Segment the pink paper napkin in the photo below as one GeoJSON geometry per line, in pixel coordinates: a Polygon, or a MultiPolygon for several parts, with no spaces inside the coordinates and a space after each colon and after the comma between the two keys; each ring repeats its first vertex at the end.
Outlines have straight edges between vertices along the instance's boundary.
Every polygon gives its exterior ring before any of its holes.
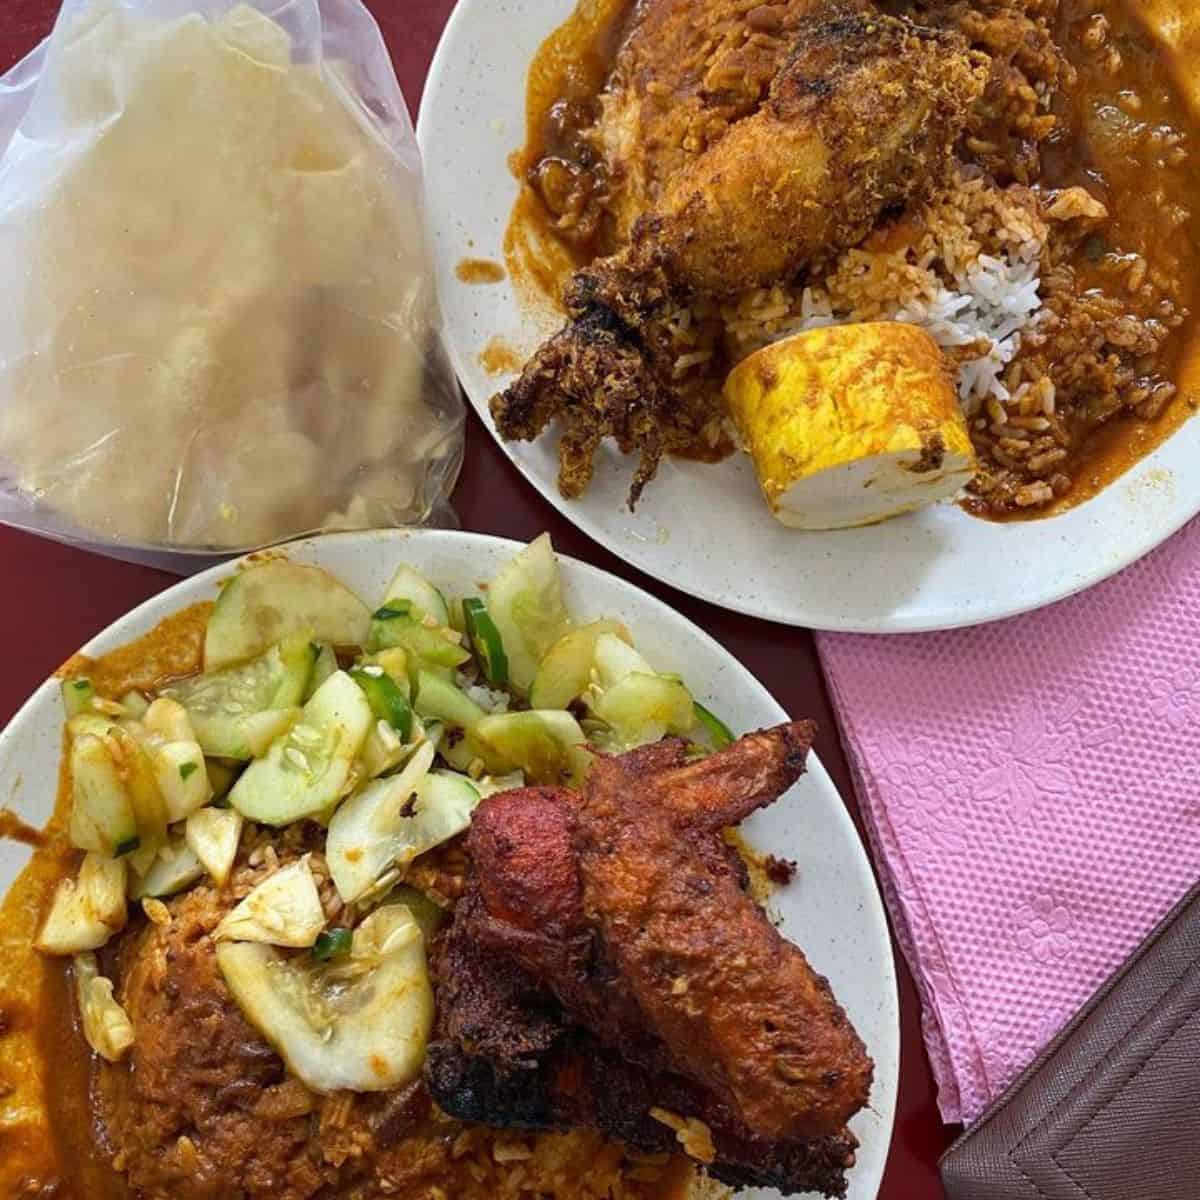
{"type": "Polygon", "coordinates": [[[921,994],[925,1037],[947,1122],[972,1121],[1032,1059],[1200,875],[1200,519],[1145,560],[1080,597],[1028,616],[973,629],[909,636],[820,635],[819,646],[846,739],[888,907],[921,994]]]}

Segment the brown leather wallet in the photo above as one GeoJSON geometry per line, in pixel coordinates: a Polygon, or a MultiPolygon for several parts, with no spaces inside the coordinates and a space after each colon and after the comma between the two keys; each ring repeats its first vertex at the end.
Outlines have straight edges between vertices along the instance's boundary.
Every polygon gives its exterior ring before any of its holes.
{"type": "Polygon", "coordinates": [[[939,1165],[950,1200],[1200,1200],[1200,885],[1190,892],[1024,1073],[945,1154],[939,1165]]]}

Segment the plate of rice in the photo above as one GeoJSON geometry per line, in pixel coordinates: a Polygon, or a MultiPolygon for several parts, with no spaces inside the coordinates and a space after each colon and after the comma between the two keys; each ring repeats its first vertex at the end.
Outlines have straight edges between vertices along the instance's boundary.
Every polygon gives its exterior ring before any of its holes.
{"type": "MultiPolygon", "coordinates": [[[[634,508],[628,503],[632,464],[609,439],[599,446],[585,493],[563,497],[556,430],[530,441],[500,440],[488,402],[512,383],[542,342],[564,326],[560,287],[571,272],[622,243],[585,243],[570,227],[595,199],[570,191],[561,216],[537,230],[519,217],[539,202],[552,207],[552,157],[581,173],[561,144],[534,154],[533,126],[554,116],[536,96],[578,32],[589,20],[612,43],[613,21],[638,20],[620,0],[573,5],[572,0],[463,0],[451,19],[430,73],[417,132],[424,155],[447,349],[470,399],[517,469],[560,511],[614,554],[656,578],[726,608],[785,624],[849,632],[909,632],[972,625],[1036,609],[1092,586],[1146,554],[1200,511],[1200,487],[1189,468],[1200,448],[1200,425],[1187,419],[1200,399],[1190,336],[1193,174],[1188,151],[1191,81],[1178,71],[1168,80],[1171,3],[1150,5],[1142,26],[1115,0],[1065,7],[1057,14],[1014,0],[986,18],[959,4],[939,15],[914,2],[880,7],[944,26],[988,72],[977,119],[968,120],[945,172],[902,208],[886,211],[864,239],[831,248],[789,279],[676,302],[660,318],[674,356],[674,383],[695,438],[687,453],[666,455],[634,508]],[[826,327],[895,321],[923,329],[946,361],[973,465],[957,495],[894,519],[854,528],[797,531],[773,519],[756,459],[741,452],[721,389],[733,368],[765,348],[826,327]]],[[[713,21],[764,21],[730,0],[712,0],[713,21]]],[[[621,224],[611,173],[601,205],[608,230],[621,224]]],[[[745,36],[770,54],[768,22],[745,36]]],[[[591,83],[605,112],[614,84],[591,83]]],[[[701,96],[704,114],[720,100],[701,96]]]]}

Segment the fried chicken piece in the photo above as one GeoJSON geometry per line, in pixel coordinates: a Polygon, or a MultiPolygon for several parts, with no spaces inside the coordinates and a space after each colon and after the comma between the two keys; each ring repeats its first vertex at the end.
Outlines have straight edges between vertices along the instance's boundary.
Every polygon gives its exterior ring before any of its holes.
{"type": "Polygon", "coordinates": [[[651,1109],[703,1122],[711,1132],[716,1158],[710,1172],[726,1182],[841,1194],[856,1143],[843,1125],[866,1100],[872,1064],[827,987],[745,893],[746,868],[719,833],[782,793],[800,775],[813,734],[812,723],[801,722],[754,734],[703,760],[690,760],[682,741],[666,741],[596,763],[583,795],[553,788],[520,789],[490,797],[477,809],[467,840],[475,881],[435,955],[441,1017],[426,1076],[441,1107],[467,1119],[550,1127],[590,1124],[643,1150],[666,1149],[674,1136],[651,1109]],[[555,1035],[551,1012],[556,1001],[563,1029],[555,1035]]]}
{"type": "Polygon", "coordinates": [[[576,844],[584,890],[584,908],[619,976],[636,1001],[650,1030],[669,1048],[673,1068],[717,1094],[749,1129],[764,1137],[791,1139],[836,1132],[867,1102],[873,1064],[825,980],[814,972],[800,950],[785,940],[724,870],[714,870],[711,856],[695,854],[694,843],[751,812],[799,775],[814,730],[810,723],[798,723],[748,737],[707,760],[647,777],[618,758],[600,758],[591,771],[576,818],[576,844]]]}
{"type": "Polygon", "coordinates": [[[613,436],[624,453],[638,449],[641,459],[629,494],[632,507],[664,454],[696,444],[695,418],[674,383],[675,353],[662,317],[670,302],[697,296],[724,296],[747,287],[790,279],[816,256],[852,246],[865,237],[883,212],[923,197],[940,176],[985,77],[957,34],[929,30],[897,19],[853,14],[831,18],[815,16],[800,23],[794,51],[774,79],[766,101],[672,179],[658,207],[638,218],[627,248],[578,272],[563,296],[571,321],[534,355],[515,384],[491,400],[492,416],[505,439],[532,440],[556,417],[563,419],[559,485],[565,497],[579,496],[591,479],[594,452],[605,436],[613,436]]]}
{"type": "Polygon", "coordinates": [[[430,1093],[444,1112],[466,1121],[526,1129],[596,1128],[643,1153],[678,1152],[675,1131],[650,1114],[656,1108],[704,1120],[711,1133],[715,1157],[705,1168],[715,1178],[730,1185],[775,1187],[787,1194],[818,1192],[835,1197],[845,1193],[845,1172],[853,1165],[856,1140],[848,1133],[788,1144],[754,1138],[711,1096],[680,1076],[648,1071],[611,1052],[586,1031],[569,1023],[546,987],[471,937],[471,912],[479,906],[478,896],[464,900],[466,921],[459,920],[434,944],[432,966],[438,989],[438,1023],[427,1055],[425,1078],[430,1093]]]}

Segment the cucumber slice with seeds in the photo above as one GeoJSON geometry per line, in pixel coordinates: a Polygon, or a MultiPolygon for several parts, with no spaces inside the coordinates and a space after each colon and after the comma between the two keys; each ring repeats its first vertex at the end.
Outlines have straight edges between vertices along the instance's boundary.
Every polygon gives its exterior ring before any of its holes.
{"type": "Polygon", "coordinates": [[[266,652],[245,663],[186,679],[163,689],[163,694],[179,702],[189,715],[197,740],[206,755],[242,761],[265,753],[266,747],[286,729],[295,714],[287,712],[300,704],[319,652],[304,631],[269,648],[266,652]]]}
{"type": "Polygon", "coordinates": [[[385,593],[384,607],[390,606],[397,601],[406,601],[410,606],[410,610],[415,617],[430,616],[441,626],[450,625],[450,615],[446,599],[439,590],[409,565],[400,565],[385,593]]]}
{"type": "Polygon", "coordinates": [[[510,683],[523,692],[528,691],[535,677],[538,664],[553,644],[569,629],[571,622],[564,603],[556,558],[548,534],[543,534],[527,546],[499,571],[489,587],[487,599],[487,610],[499,631],[507,658],[510,683]]]}
{"type": "Polygon", "coordinates": [[[375,717],[388,723],[398,734],[406,742],[411,736],[413,728],[413,711],[405,694],[380,665],[351,668],[350,675],[363,691],[375,717]]]}
{"type": "Polygon", "coordinates": [[[266,756],[251,763],[229,793],[230,801],[246,818],[273,825],[284,825],[319,812],[338,801],[352,783],[352,770],[373,721],[372,712],[363,691],[345,672],[337,671],[318,689],[290,730],[271,744],[266,756]]]}
{"type": "Polygon", "coordinates": [[[542,709],[566,708],[586,691],[591,681],[591,674],[595,660],[597,642],[605,634],[632,645],[632,638],[626,627],[616,621],[600,620],[568,632],[553,645],[541,661],[531,689],[529,699],[531,707],[542,709]]]}
{"type": "Polygon", "coordinates": [[[324,569],[281,561],[247,567],[224,585],[207,625],[204,654],[205,669],[209,671],[252,658],[283,639],[303,630],[317,640],[339,647],[363,646],[369,633],[370,609],[351,591],[324,569]]]}

